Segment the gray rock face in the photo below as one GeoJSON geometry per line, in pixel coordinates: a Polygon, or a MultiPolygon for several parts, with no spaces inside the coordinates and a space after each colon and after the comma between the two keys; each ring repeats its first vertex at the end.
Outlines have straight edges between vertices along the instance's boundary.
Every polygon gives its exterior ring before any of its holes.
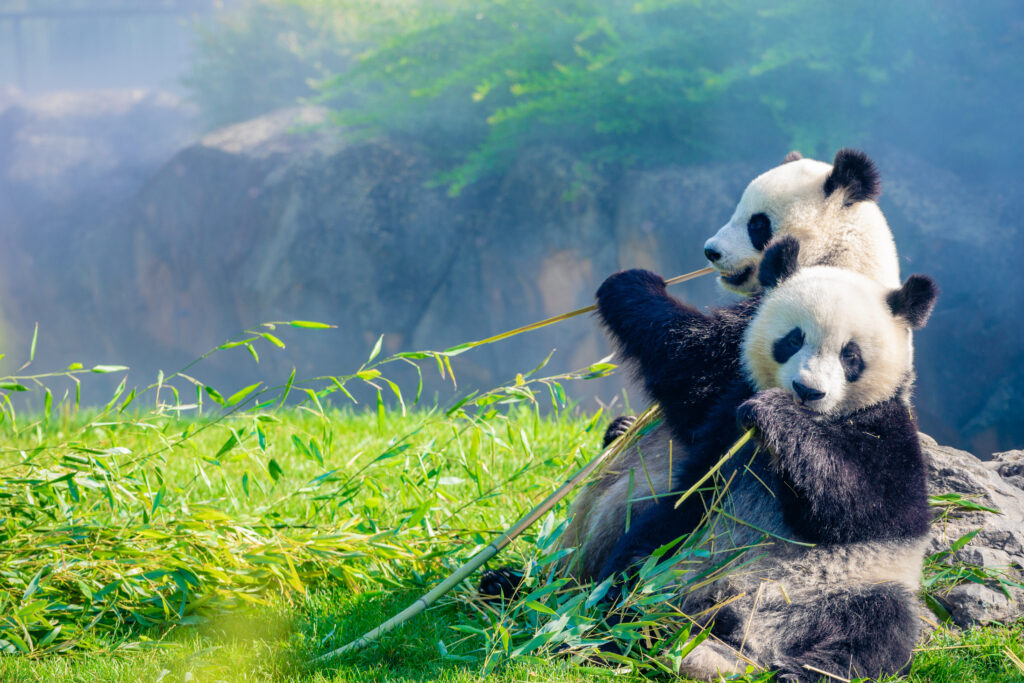
{"type": "MultiPolygon", "coordinates": [[[[1012,582],[1024,583],[1024,490],[1017,488],[1011,480],[1018,475],[1004,476],[1000,470],[1019,471],[1021,451],[999,454],[996,459],[984,463],[969,453],[937,444],[931,437],[922,434],[921,439],[929,470],[929,491],[930,495],[957,494],[977,505],[997,509],[998,513],[966,509],[962,506],[950,505],[933,525],[930,553],[948,551],[957,540],[975,531],[976,535],[950,559],[1000,574],[1012,582]]],[[[962,627],[991,622],[1008,622],[1024,617],[1024,589],[1004,585],[1009,596],[1000,588],[998,581],[990,580],[984,583],[962,583],[939,597],[955,622],[962,627]]]]}
{"type": "Polygon", "coordinates": [[[1000,474],[1004,479],[1020,489],[1024,490],[1024,450],[1015,450],[994,454],[992,460],[985,464],[1000,474]]]}
{"type": "MultiPolygon", "coordinates": [[[[295,129],[324,119],[317,109],[281,111],[193,140],[186,106],[164,95],[93,93],[28,101],[0,94],[0,221],[10,238],[0,252],[0,329],[6,349],[27,345],[35,320],[41,321],[38,357],[62,366],[73,361],[124,362],[138,368],[141,377],[188,362],[246,326],[273,319],[314,318],[340,325],[335,331],[290,340],[287,358],[266,353],[260,379],[271,381],[295,365],[300,376],[352,371],[382,332],[385,350],[451,347],[589,304],[603,278],[621,268],[645,267],[671,277],[704,266],[702,245],[729,217],[748,181],[780,160],[783,150],[745,161],[598,172],[552,144],[519,150],[510,169],[453,197],[429,182],[441,168],[410,140],[355,141],[330,126],[299,135],[295,129]]],[[[982,456],[1024,443],[1024,424],[1017,409],[1024,401],[1024,350],[1015,341],[1024,304],[1024,287],[1019,286],[1024,244],[1013,231],[1024,211],[1024,196],[998,183],[973,180],[888,148],[876,153],[884,188],[881,203],[895,234],[904,272],[934,275],[943,289],[935,313],[915,342],[919,383],[915,402],[923,429],[944,442],[966,447],[982,456]]],[[[582,366],[608,353],[608,342],[590,317],[578,319],[459,356],[460,386],[493,386],[533,367],[556,347],[552,371],[582,366]]],[[[732,302],[708,277],[673,288],[674,294],[698,306],[732,302]]],[[[216,357],[207,366],[219,374],[203,378],[243,386],[253,381],[251,366],[216,357]]],[[[574,398],[611,400],[622,386],[620,378],[572,387],[574,398]]]]}

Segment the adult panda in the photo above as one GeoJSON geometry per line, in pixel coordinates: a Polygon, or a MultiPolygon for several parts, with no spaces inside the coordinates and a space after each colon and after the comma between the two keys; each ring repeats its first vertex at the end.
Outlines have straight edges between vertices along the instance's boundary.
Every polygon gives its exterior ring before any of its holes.
{"type": "MultiPolygon", "coordinates": [[[[755,427],[757,437],[719,471],[728,489],[695,493],[677,508],[675,495],[647,510],[617,543],[598,578],[625,573],[648,558],[652,551],[698,529],[710,540],[702,554],[682,554],[697,577],[728,560],[741,570],[680,586],[679,608],[688,615],[702,614],[711,635],[683,660],[681,674],[708,681],[745,670],[748,661],[779,672],[785,680],[817,681],[823,673],[846,678],[895,674],[907,667],[919,630],[916,598],[931,515],[925,489],[925,469],[913,416],[906,406],[913,363],[906,333],[924,325],[935,303],[936,287],[929,278],[914,275],[898,288],[887,287],[860,274],[828,266],[798,268],[799,244],[792,237],[771,248],[760,268],[760,283],[771,290],[740,335],[743,374],[723,389],[691,444],[673,469],[674,489],[686,490],[702,477],[746,427],[755,427]]],[[[668,428],[675,432],[680,413],[666,377],[673,377],[681,360],[672,348],[694,330],[685,323],[690,314],[666,293],[663,279],[646,271],[628,271],[608,278],[598,294],[600,315],[657,392],[668,428]]],[[[684,415],[683,431],[693,428],[684,415]]]]}
{"type": "MultiPolygon", "coordinates": [[[[719,271],[723,287],[750,297],[735,305],[711,310],[705,315],[675,300],[663,310],[646,299],[627,304],[637,308],[636,329],[611,331],[628,360],[643,362],[631,349],[650,335],[665,337],[673,331],[661,319],[673,315],[676,307],[687,313],[674,323],[687,334],[673,336],[673,371],[654,378],[640,373],[648,395],[655,398],[666,392],[675,397],[671,431],[663,426],[651,432],[576,496],[559,547],[577,549],[566,561],[565,572],[581,581],[592,580],[603,566],[612,547],[625,531],[627,519],[635,519],[659,496],[672,488],[670,461],[683,457],[722,391],[741,375],[740,347],[743,331],[761,302],[758,268],[765,250],[785,239],[795,239],[799,244],[798,260],[801,266],[828,265],[858,272],[885,286],[899,287],[899,265],[891,231],[875,200],[880,194],[880,178],[874,163],[862,151],[841,149],[831,165],[790,152],[782,164],[755,178],[746,188],[729,222],[705,244],[705,255],[719,271]]],[[[604,447],[626,431],[635,418],[626,415],[613,421],[605,432],[604,447]]],[[[494,574],[484,584],[494,585],[494,574]]]]}
{"type": "Polygon", "coordinates": [[[890,229],[876,201],[880,193],[880,179],[875,164],[862,151],[843,149],[836,154],[832,165],[803,157],[797,152],[791,152],[781,165],[762,174],[749,183],[730,219],[704,246],[704,255],[719,274],[719,282],[725,289],[747,296],[760,291],[757,269],[765,249],[783,237],[795,237],[801,245],[800,260],[801,265],[831,265],[859,272],[886,286],[899,287],[899,269],[896,250],[890,229]]]}

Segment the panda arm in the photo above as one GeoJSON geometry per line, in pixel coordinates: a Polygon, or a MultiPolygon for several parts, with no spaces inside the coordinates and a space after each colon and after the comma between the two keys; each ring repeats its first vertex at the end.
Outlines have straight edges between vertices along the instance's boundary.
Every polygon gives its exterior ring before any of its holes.
{"type": "Polygon", "coordinates": [[[664,407],[675,430],[691,432],[702,424],[708,410],[722,389],[739,375],[742,335],[756,307],[757,299],[749,300],[728,308],[714,309],[708,315],[669,296],[662,277],[645,270],[627,270],[609,277],[597,291],[598,314],[625,357],[637,363],[638,372],[651,396],[664,407]]]}
{"type": "Polygon", "coordinates": [[[824,418],[797,406],[788,393],[779,388],[760,393],[740,406],[738,414],[741,426],[757,428],[761,442],[771,454],[773,468],[782,480],[782,504],[787,519],[806,537],[819,542],[843,542],[919,535],[927,530],[929,514],[924,484],[924,467],[916,432],[916,425],[906,406],[895,398],[840,418],[824,418]]]}
{"type": "Polygon", "coordinates": [[[675,497],[664,498],[656,505],[648,509],[635,520],[628,532],[619,538],[598,576],[598,581],[602,581],[608,577],[629,571],[647,559],[655,550],[680,538],[688,532],[685,515],[674,507],[675,497]]]}

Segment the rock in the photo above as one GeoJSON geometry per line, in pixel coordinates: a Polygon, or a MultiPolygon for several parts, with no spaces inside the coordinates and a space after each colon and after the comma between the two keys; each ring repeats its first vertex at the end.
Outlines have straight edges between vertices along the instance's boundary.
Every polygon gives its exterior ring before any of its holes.
{"type": "Polygon", "coordinates": [[[880,203],[893,231],[904,273],[925,273],[935,278],[942,291],[926,328],[915,335],[915,364],[919,374],[914,403],[923,429],[943,443],[954,444],[986,457],[988,453],[1024,445],[1024,421],[1019,418],[1019,407],[1024,404],[1024,347],[1008,340],[1019,339],[1021,314],[1024,309],[1024,287],[1019,287],[1019,265],[1024,258],[1024,241],[1012,235],[1024,210],[1022,195],[952,166],[941,167],[891,147],[880,151],[875,159],[881,171],[883,192],[880,203]],[[973,381],[963,382],[965,369],[973,381]]]}
{"type": "Polygon", "coordinates": [[[1015,486],[1024,490],[1024,450],[1016,450],[993,454],[993,459],[985,464],[993,469],[1007,481],[1015,486]]]}
{"type": "MultiPolygon", "coordinates": [[[[929,553],[941,553],[965,535],[977,531],[971,541],[955,553],[954,561],[984,568],[987,572],[998,574],[1013,582],[1024,582],[1024,492],[1000,474],[1000,467],[1020,463],[1014,454],[998,454],[997,459],[984,463],[969,453],[938,444],[929,436],[921,434],[921,442],[928,466],[930,495],[958,494],[975,504],[996,509],[997,513],[967,509],[955,505],[945,508],[934,523],[929,553]]],[[[965,583],[939,596],[957,624],[964,627],[980,623],[1013,621],[1024,616],[1024,589],[1010,585],[1006,586],[1010,598],[1001,590],[996,579],[985,584],[965,583]]]]}
{"type": "Polygon", "coordinates": [[[981,584],[970,583],[956,586],[943,598],[952,616],[955,623],[962,628],[968,628],[974,625],[995,622],[1010,623],[1020,615],[1019,595],[1014,601],[997,589],[981,584]]]}
{"type": "MultiPolygon", "coordinates": [[[[300,134],[295,128],[324,122],[325,112],[312,108],[283,110],[194,139],[187,107],[167,94],[131,92],[31,97],[0,93],[0,221],[10,237],[0,257],[0,329],[27,344],[36,320],[40,321],[39,357],[62,367],[73,361],[125,362],[139,369],[140,381],[150,380],[156,368],[186,363],[249,325],[280,317],[312,317],[339,324],[338,330],[289,343],[288,356],[264,355],[267,364],[297,365],[298,375],[337,374],[357,368],[379,334],[385,333],[384,350],[442,348],[493,334],[592,303],[594,290],[607,275],[624,267],[647,267],[670,277],[705,265],[701,246],[729,217],[748,180],[779,161],[781,152],[725,163],[642,165],[619,171],[594,168],[554,143],[519,149],[507,170],[452,197],[431,182],[445,166],[410,139],[356,139],[331,126],[300,134]]],[[[894,231],[904,271],[935,275],[943,291],[927,328],[915,337],[918,384],[915,401],[922,428],[945,442],[983,454],[1024,444],[1018,408],[1024,401],[1024,353],[1017,339],[1024,288],[1017,286],[1024,245],[1011,230],[1024,212],[1024,195],[888,148],[876,157],[884,180],[881,204],[894,231]]],[[[608,353],[607,339],[588,316],[461,355],[455,365],[465,387],[492,387],[534,366],[556,347],[552,372],[585,365],[608,353]]],[[[674,294],[698,306],[731,302],[708,277],[673,288],[674,294]]],[[[612,399],[625,382],[619,378],[574,386],[572,397],[612,399]]],[[[240,387],[254,381],[250,370],[216,356],[209,364],[223,380],[240,387]]]]}
{"type": "MultiPolygon", "coordinates": [[[[242,328],[269,319],[314,319],[339,324],[336,331],[302,338],[288,355],[265,354],[261,371],[286,374],[295,363],[301,376],[351,371],[361,365],[378,334],[384,333],[384,350],[442,349],[591,304],[598,285],[611,272],[640,263],[672,275],[703,266],[701,243],[727,217],[753,168],[722,164],[698,170],[673,169],[658,173],[628,173],[615,184],[583,169],[575,156],[557,148],[523,149],[504,176],[472,185],[456,198],[427,183],[439,170],[420,146],[404,140],[351,141],[332,127],[295,134],[294,129],[323,121],[323,111],[306,108],[282,111],[214,132],[176,154],[139,193],[128,209],[85,241],[87,251],[107,253],[123,267],[113,272],[100,263],[85,278],[85,289],[107,328],[127,316],[134,321],[132,336],[117,340],[121,362],[142,368],[188,361],[242,328]]],[[[462,355],[455,364],[461,388],[491,387],[537,365],[555,348],[551,373],[585,366],[610,353],[606,339],[589,316],[462,355]]],[[[701,306],[722,296],[711,278],[676,291],[701,306]]],[[[586,398],[588,391],[615,397],[622,378],[577,387],[573,397],[586,398]]],[[[232,384],[243,370],[216,356],[204,365],[232,384]]]]}

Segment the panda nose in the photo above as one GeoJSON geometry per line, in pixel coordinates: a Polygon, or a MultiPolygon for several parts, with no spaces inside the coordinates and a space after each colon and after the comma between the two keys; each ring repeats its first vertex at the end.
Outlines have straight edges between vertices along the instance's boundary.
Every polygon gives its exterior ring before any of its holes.
{"type": "Polygon", "coordinates": [[[794,380],[792,383],[793,388],[799,398],[804,402],[817,400],[822,398],[826,395],[825,392],[814,389],[794,380]]]}
{"type": "Polygon", "coordinates": [[[715,250],[710,247],[705,247],[704,253],[708,261],[713,263],[717,261],[722,257],[721,253],[715,250]]]}

